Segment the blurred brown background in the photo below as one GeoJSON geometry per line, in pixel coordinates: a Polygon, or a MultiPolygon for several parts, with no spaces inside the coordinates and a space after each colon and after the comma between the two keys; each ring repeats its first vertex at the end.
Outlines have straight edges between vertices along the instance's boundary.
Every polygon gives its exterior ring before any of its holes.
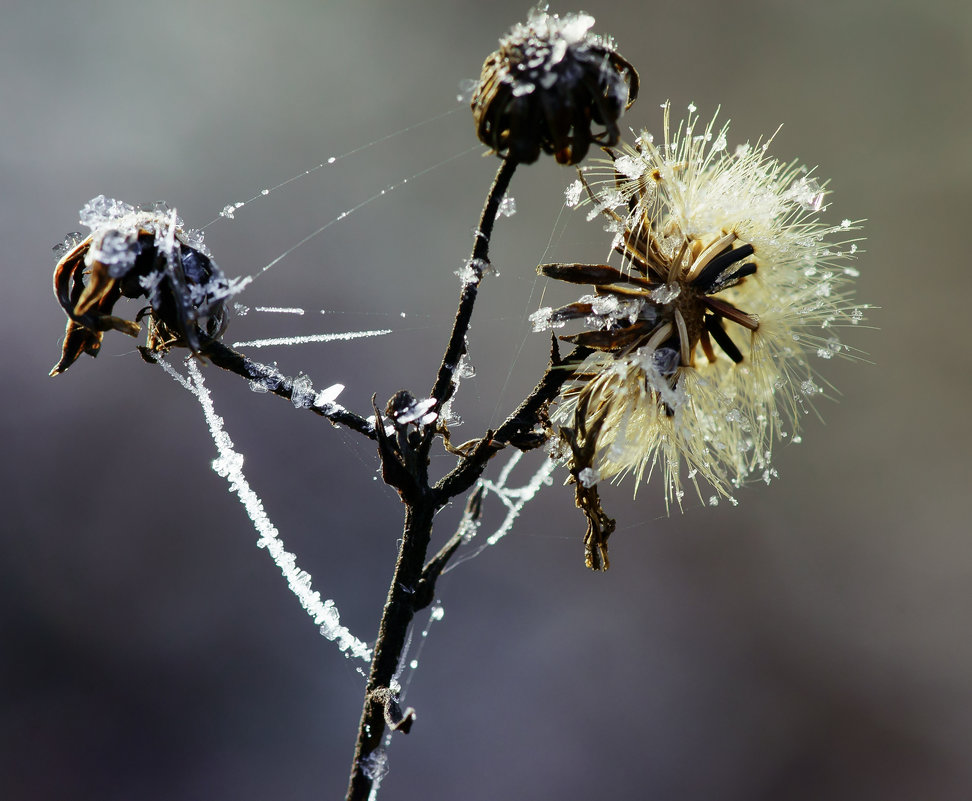
{"type": "MultiPolygon", "coordinates": [[[[666,519],[657,484],[632,503],[630,482],[605,494],[618,523],[609,574],[593,575],[582,566],[582,521],[560,483],[541,495],[502,544],[445,576],[438,587],[446,618],[434,627],[408,694],[419,723],[394,745],[383,799],[497,799],[964,799],[972,798],[972,545],[969,460],[968,235],[972,179],[972,5],[964,1],[682,2],[587,4],[642,74],[642,97],[624,121],[658,131],[663,100],[733,120],[731,144],[781,129],[771,152],[817,165],[833,191],[829,219],[868,218],[858,298],[876,305],[870,329],[847,337],[874,362],[822,365],[843,396],[806,421],[803,445],[777,448],[778,481],[741,490],[739,507],[698,508],[666,519]]],[[[250,274],[347,207],[474,144],[471,121],[454,97],[508,27],[527,13],[522,3],[275,2],[63,3],[8,1],[0,26],[0,223],[5,391],[0,546],[0,795],[7,801],[62,799],[326,799],[342,797],[364,682],[296,606],[225,483],[208,469],[214,450],[196,402],[113,334],[97,361],[85,357],[56,381],[46,375],[57,356],[65,318],[50,293],[51,245],[77,226],[77,209],[99,192],[133,202],[169,200],[191,225],[323,161],[452,108],[458,112],[357,154],[250,205],[207,231],[217,262],[231,275],[250,274]]],[[[396,334],[379,339],[258,352],[286,372],[349,385],[342,400],[359,411],[403,386],[425,392],[448,331],[462,263],[495,162],[478,148],[358,211],[285,259],[240,298],[246,305],[304,306],[305,317],[250,315],[233,321],[229,339],[387,327],[396,334]]],[[[376,484],[372,449],[307,414],[208,369],[216,403],[283,538],[355,633],[373,639],[394,557],[401,508],[393,493],[376,484]]],[[[518,214],[499,223],[492,256],[502,275],[487,282],[473,325],[471,354],[478,372],[457,399],[464,439],[502,418],[534,381],[547,347],[523,322],[545,287],[533,277],[555,225],[570,172],[543,162],[514,177],[518,214]]],[[[545,257],[601,259],[606,237],[576,211],[545,257]]],[[[446,537],[457,515],[446,509],[437,535],[446,537]]]]}

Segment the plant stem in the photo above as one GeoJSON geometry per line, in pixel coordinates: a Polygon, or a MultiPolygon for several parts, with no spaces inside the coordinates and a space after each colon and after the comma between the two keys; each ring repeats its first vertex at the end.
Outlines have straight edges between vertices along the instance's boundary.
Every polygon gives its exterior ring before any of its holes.
{"type": "MultiPolygon", "coordinates": [[[[435,512],[453,496],[433,492],[429,485],[427,470],[428,456],[435,433],[434,427],[427,427],[422,438],[399,437],[397,451],[380,432],[377,436],[385,478],[407,479],[395,482],[405,506],[405,522],[397,561],[381,619],[360,720],[346,799],[350,801],[365,801],[371,793],[375,778],[373,754],[380,746],[384,734],[389,701],[396,695],[390,686],[397,670],[409,627],[416,611],[415,593],[423,573],[435,512]]],[[[473,277],[463,285],[451,334],[431,392],[439,409],[455,391],[454,372],[465,349],[465,340],[483,272],[488,261],[488,248],[499,206],[516,168],[516,161],[507,159],[499,167],[484,204],[470,261],[473,277]]],[[[480,456],[484,465],[495,450],[489,449],[480,456]]]]}
{"type": "MultiPolygon", "coordinates": [[[[274,370],[252,360],[243,354],[216,340],[203,341],[199,354],[207,358],[215,365],[251,381],[265,379],[274,370]]],[[[373,440],[377,438],[373,424],[366,419],[340,406],[330,409],[309,405],[309,410],[327,419],[335,425],[343,425],[373,440]]],[[[289,382],[281,382],[274,385],[267,386],[268,392],[289,400],[293,397],[292,386],[289,382]]]]}
{"type": "Polygon", "coordinates": [[[431,535],[435,506],[429,494],[423,500],[407,507],[400,551],[384,608],[367,685],[347,794],[348,801],[363,801],[369,797],[375,776],[369,768],[369,758],[380,746],[385,727],[385,711],[380,699],[389,688],[398,666],[409,626],[414,615],[413,594],[421,576],[431,535]]]}
{"type": "Polygon", "coordinates": [[[505,194],[517,165],[515,160],[505,158],[498,170],[484,205],[469,265],[477,276],[465,284],[461,294],[451,335],[430,396],[435,398],[439,407],[449,399],[454,391],[453,375],[459,360],[465,351],[465,339],[481,279],[484,263],[488,264],[488,249],[499,205],[505,194]]]}

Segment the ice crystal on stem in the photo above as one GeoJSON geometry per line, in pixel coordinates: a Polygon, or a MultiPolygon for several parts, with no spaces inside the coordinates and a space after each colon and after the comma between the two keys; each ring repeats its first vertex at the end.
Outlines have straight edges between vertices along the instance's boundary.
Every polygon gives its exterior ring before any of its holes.
{"type": "Polygon", "coordinates": [[[605,479],[633,473],[638,481],[658,467],[668,502],[683,500],[682,465],[702,499],[699,477],[725,497],[749,478],[776,475],[769,465],[773,441],[795,431],[812,398],[824,393],[810,360],[848,354],[836,330],[859,321],[864,307],[851,303],[849,283],[857,271],[846,266],[858,247],[845,237],[857,227],[849,219],[836,226],[822,221],[824,190],[805,168],[766,156],[768,143],[726,152],[726,127],[714,133],[714,121],[699,132],[693,108],[685,122],[672,131],[666,104],[662,144],[643,132],[636,146],[607,151],[611,158],[604,166],[587,168],[581,176],[590,201],[620,230],[613,249],[621,256],[621,270],[606,265],[550,264],[539,268],[544,275],[571,282],[593,284],[596,293],[560,309],[543,310],[532,319],[553,328],[569,319],[584,319],[591,330],[562,338],[595,350],[578,368],[554,416],[568,440],[582,429],[595,438],[589,464],[573,465],[583,482],[595,473],[605,479]]]}

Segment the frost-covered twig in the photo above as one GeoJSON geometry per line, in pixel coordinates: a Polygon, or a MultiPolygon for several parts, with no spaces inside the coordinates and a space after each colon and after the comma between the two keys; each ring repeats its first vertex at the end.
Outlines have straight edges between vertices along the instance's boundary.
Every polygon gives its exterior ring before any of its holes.
{"type": "Polygon", "coordinates": [[[252,360],[234,349],[216,340],[210,340],[203,344],[199,352],[217,366],[234,373],[248,380],[256,388],[290,400],[299,408],[305,408],[327,419],[333,423],[343,425],[374,440],[376,435],[373,423],[326,398],[320,404],[312,394],[304,398],[298,396],[296,402],[294,392],[301,390],[298,382],[288,378],[272,367],[252,360]]]}
{"type": "Polygon", "coordinates": [[[183,377],[164,360],[159,362],[165,371],[194,395],[200,404],[219,455],[212,463],[213,470],[227,481],[231,492],[236,494],[260,536],[258,547],[265,548],[286,579],[289,589],[293,592],[325,638],[336,643],[339,649],[348,656],[370,661],[372,650],[340,623],[338,608],[331,599],[322,600],[320,594],[312,588],[310,574],[298,568],[294,554],[286,551],[277,530],[267,515],[260,498],[250,486],[242,470],[244,457],[234,449],[232,441],[225,430],[222,418],[216,413],[209,390],[205,385],[202,373],[191,356],[187,361],[190,378],[183,377]]]}

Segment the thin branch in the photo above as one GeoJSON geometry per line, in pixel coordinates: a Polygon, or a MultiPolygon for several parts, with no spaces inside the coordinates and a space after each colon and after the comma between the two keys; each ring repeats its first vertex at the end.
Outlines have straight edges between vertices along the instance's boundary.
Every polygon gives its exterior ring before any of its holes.
{"type": "MultiPolygon", "coordinates": [[[[506,193],[513,174],[517,166],[517,160],[505,159],[499,167],[483,208],[469,265],[471,272],[470,278],[463,286],[452,331],[430,395],[440,408],[454,393],[453,375],[460,359],[465,351],[465,337],[467,333],[483,270],[489,262],[488,255],[489,244],[500,203],[506,193]]],[[[431,435],[425,441],[431,443],[431,435]]]]}
{"type": "Polygon", "coordinates": [[[515,439],[531,432],[536,425],[541,422],[540,415],[545,406],[555,399],[564,383],[573,376],[572,366],[578,364],[591,353],[591,349],[581,346],[575,347],[565,358],[561,359],[555,336],[552,337],[550,363],[541,379],[531,393],[517,408],[497,430],[493,437],[498,441],[512,444],[522,450],[528,450],[538,446],[542,440],[523,448],[515,439]]]}
{"type": "MultiPolygon", "coordinates": [[[[415,610],[413,603],[414,593],[421,576],[431,533],[435,509],[427,492],[418,503],[407,505],[405,522],[398,558],[382,616],[364,700],[347,794],[347,801],[363,801],[368,798],[374,781],[368,769],[370,755],[380,747],[386,724],[386,700],[394,696],[392,684],[415,610]]],[[[408,726],[399,725],[398,729],[406,733],[411,724],[409,720],[408,726]]],[[[406,713],[403,717],[414,718],[414,714],[406,713]]]]}
{"type": "MultiPolygon", "coordinates": [[[[215,340],[210,340],[202,344],[199,355],[209,359],[215,365],[250,381],[260,382],[270,393],[292,401],[293,389],[292,382],[285,381],[283,375],[277,382],[278,372],[273,368],[255,361],[230,347],[215,340]]],[[[374,425],[368,420],[336,404],[331,403],[320,406],[311,405],[305,408],[337,425],[343,425],[375,441],[377,437],[374,425]]]]}
{"type": "Polygon", "coordinates": [[[413,609],[418,611],[430,605],[434,599],[436,581],[460,545],[471,537],[475,531],[482,511],[482,503],[487,489],[481,483],[469,496],[460,522],[455,532],[434,557],[427,562],[422,571],[413,600],[413,609]]]}
{"type": "Polygon", "coordinates": [[[584,346],[577,346],[565,358],[561,359],[555,337],[552,341],[550,362],[544,374],[529,396],[516,408],[495,432],[488,432],[467,457],[435,485],[434,490],[438,502],[443,503],[469,489],[482,474],[490,458],[509,444],[523,451],[530,450],[542,444],[547,437],[533,434],[535,428],[543,424],[545,408],[557,395],[561,388],[573,375],[572,366],[583,360],[592,351],[584,346]]]}

